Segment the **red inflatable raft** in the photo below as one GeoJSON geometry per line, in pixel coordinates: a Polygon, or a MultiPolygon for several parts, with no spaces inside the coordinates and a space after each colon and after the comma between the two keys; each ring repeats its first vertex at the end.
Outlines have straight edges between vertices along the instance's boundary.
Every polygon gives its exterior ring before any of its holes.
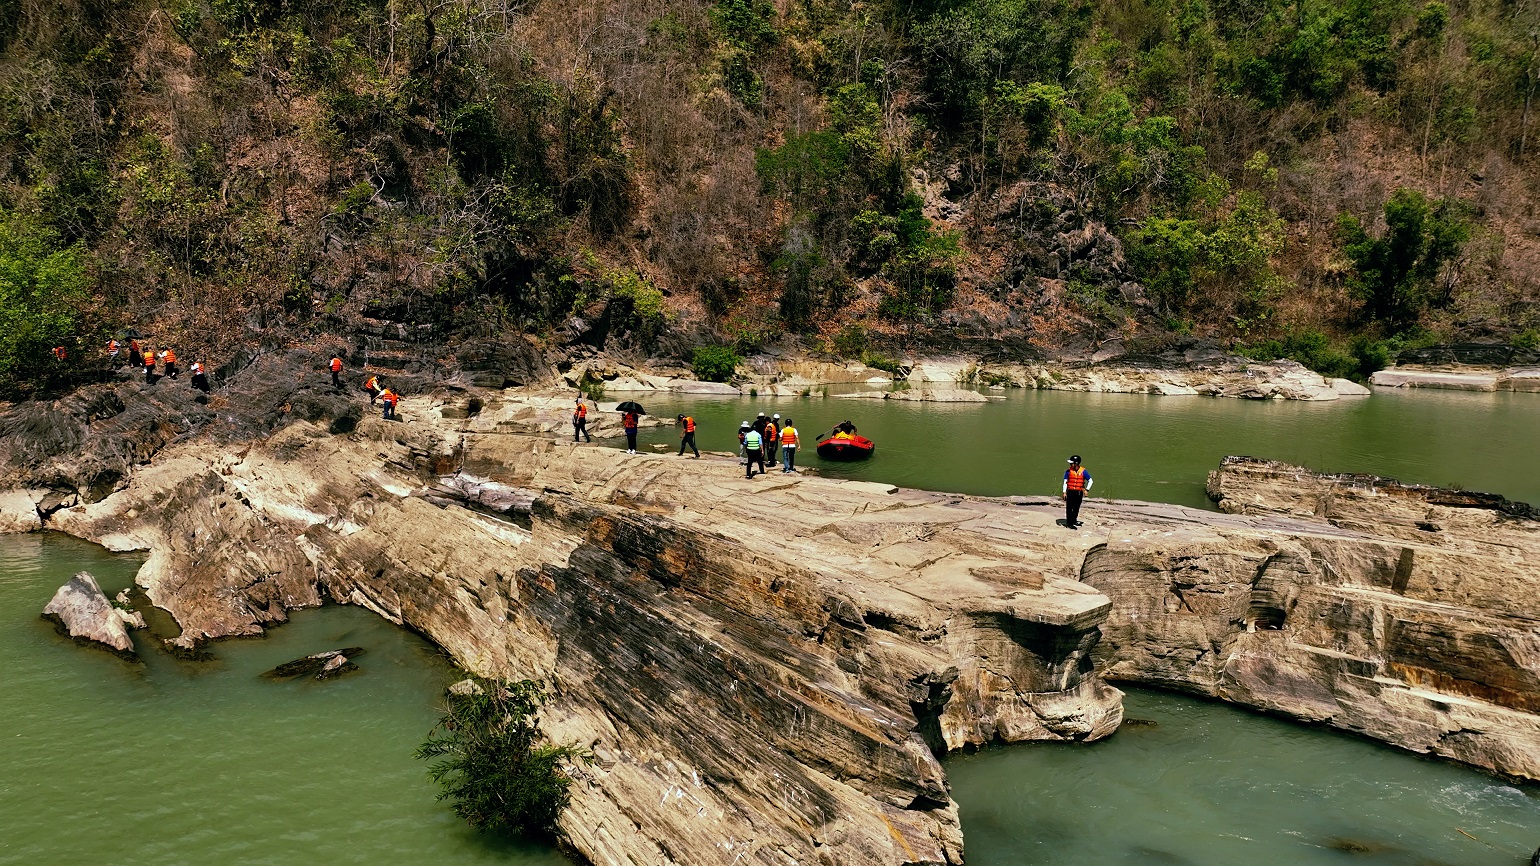
{"type": "Polygon", "coordinates": [[[854,435],[849,438],[840,438],[832,437],[819,442],[816,449],[819,457],[827,460],[842,461],[851,461],[865,459],[871,456],[875,449],[875,445],[871,440],[859,435],[854,435]]]}

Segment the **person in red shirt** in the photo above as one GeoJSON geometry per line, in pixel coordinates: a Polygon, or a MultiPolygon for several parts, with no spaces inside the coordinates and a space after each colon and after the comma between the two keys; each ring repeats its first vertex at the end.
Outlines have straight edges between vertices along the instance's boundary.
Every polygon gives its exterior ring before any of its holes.
{"type": "Polygon", "coordinates": [[[636,454],[636,442],[639,417],[637,413],[627,411],[623,417],[623,425],[627,439],[627,454],[636,454]]]}

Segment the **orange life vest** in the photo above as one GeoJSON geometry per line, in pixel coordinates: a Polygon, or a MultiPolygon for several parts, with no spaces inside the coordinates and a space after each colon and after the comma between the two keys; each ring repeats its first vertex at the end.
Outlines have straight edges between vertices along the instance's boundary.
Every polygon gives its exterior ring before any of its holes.
{"type": "Polygon", "coordinates": [[[780,441],[785,446],[795,446],[797,443],[797,432],[795,427],[789,426],[781,431],[781,435],[780,441]]]}
{"type": "Polygon", "coordinates": [[[340,372],[342,368],[342,363],[339,357],[333,357],[330,362],[330,369],[334,372],[340,372]]]}
{"type": "Polygon", "coordinates": [[[109,352],[116,353],[119,349],[119,343],[114,339],[108,341],[107,347],[109,352]]]}
{"type": "Polygon", "coordinates": [[[768,441],[775,441],[777,438],[777,430],[774,423],[767,423],[764,432],[765,439],[768,441]]]}
{"type": "Polygon", "coordinates": [[[1083,467],[1074,467],[1067,470],[1066,475],[1066,480],[1067,490],[1072,491],[1084,491],[1087,472],[1083,467]]]}
{"type": "Polygon", "coordinates": [[[366,382],[364,386],[366,390],[374,391],[378,391],[380,390],[377,376],[371,376],[366,382]]]}
{"type": "Polygon", "coordinates": [[[694,419],[690,416],[686,416],[684,420],[685,432],[690,433],[695,432],[696,426],[694,419]]]}
{"type": "Polygon", "coordinates": [[[387,388],[380,395],[380,397],[384,402],[393,406],[397,403],[398,397],[394,392],[387,388]]]}
{"type": "Polygon", "coordinates": [[[575,418],[580,419],[585,419],[588,411],[586,404],[578,403],[575,412],[575,418]]]}
{"type": "Polygon", "coordinates": [[[145,368],[153,368],[156,364],[156,359],[152,350],[144,353],[143,357],[145,368]]]}
{"type": "Polygon", "coordinates": [[[177,359],[174,350],[168,349],[164,353],[164,359],[166,363],[171,364],[176,363],[177,359]]]}
{"type": "Polygon", "coordinates": [[[204,371],[203,366],[198,362],[194,362],[190,369],[191,373],[195,376],[202,375],[204,371]]]}

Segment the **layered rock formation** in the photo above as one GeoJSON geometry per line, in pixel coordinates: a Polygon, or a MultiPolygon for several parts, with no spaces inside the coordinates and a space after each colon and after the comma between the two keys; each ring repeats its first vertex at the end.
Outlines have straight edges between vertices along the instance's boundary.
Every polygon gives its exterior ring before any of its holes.
{"type": "Polygon", "coordinates": [[[1272,530],[1263,534],[1216,525],[1153,544],[1143,539],[1114,538],[1086,554],[1084,580],[1114,600],[1096,657],[1109,676],[1202,694],[1362,734],[1419,752],[1435,754],[1518,777],[1540,778],[1540,617],[1532,602],[1540,593],[1540,525],[1532,508],[1494,496],[1405,485],[1369,476],[1329,476],[1266,461],[1230,457],[1209,480],[1209,492],[1222,508],[1272,530]]]}
{"type": "MultiPolygon", "coordinates": [[[[1530,778],[1540,778],[1537,621],[1524,605],[1539,592],[1533,515],[1519,505],[1315,475],[1290,467],[1231,461],[1211,485],[1227,514],[1145,503],[1088,502],[1080,533],[1054,525],[1062,508],[1050,498],[985,499],[804,476],[744,479],[735,461],[630,455],[563,441],[566,395],[533,398],[449,391],[403,400],[400,424],[357,412],[346,398],[306,385],[290,392],[278,421],[226,402],[197,438],[162,437],[108,485],[99,471],[126,428],[104,420],[53,424],[72,434],[66,445],[13,438],[1,455],[6,486],[35,492],[0,500],[0,520],[35,521],[120,549],[150,550],[137,582],[183,626],[180,645],[255,631],[325,598],[365,606],[436,641],[471,671],[497,677],[552,677],[560,689],[544,721],[553,739],[589,745],[600,760],[583,775],[560,828],[576,852],[599,864],[954,864],[962,862],[961,831],[936,752],[994,740],[1095,740],[1118,727],[1121,701],[1103,675],[1212,695],[1530,778]]],[[[6,429],[28,429],[13,413],[6,429]]]]}
{"type": "Polygon", "coordinates": [[[254,631],[324,597],[363,605],[431,637],[469,668],[492,676],[553,677],[561,690],[545,721],[552,738],[590,746],[601,760],[587,771],[560,826],[573,847],[595,863],[781,863],[880,864],[962,863],[962,835],[936,752],[994,740],[1095,739],[1117,729],[1121,696],[1098,677],[1088,658],[1108,609],[1107,598],[1074,580],[1071,568],[1038,568],[1034,548],[1052,520],[1005,503],[813,478],[745,481],[734,459],[670,460],[497,431],[527,407],[490,398],[476,416],[425,400],[403,402],[404,424],[364,417],[352,434],[334,435],[325,421],[293,423],[263,440],[224,449],[196,441],[168,448],[115,495],[53,512],[48,525],[115,547],[151,550],[138,583],[184,627],[181,644],[254,631]]]}

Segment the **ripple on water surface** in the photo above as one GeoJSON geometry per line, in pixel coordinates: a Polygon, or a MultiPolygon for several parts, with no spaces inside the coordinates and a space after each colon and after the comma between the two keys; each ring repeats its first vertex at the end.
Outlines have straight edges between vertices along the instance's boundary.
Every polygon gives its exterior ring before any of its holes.
{"type": "Polygon", "coordinates": [[[135,666],[59,637],[38,615],[58,586],[79,570],[90,570],[110,595],[129,585],[140,562],[61,535],[0,536],[0,658],[6,659],[7,693],[0,710],[0,864],[84,863],[143,864],[449,863],[553,866],[569,862],[549,849],[493,843],[471,832],[440,802],[413,750],[437,719],[436,699],[454,673],[428,643],[360,608],[336,607],[299,612],[266,638],[217,642],[212,663],[185,663],[158,652],[136,635],[145,664],[135,666]],[[298,656],[348,645],[366,647],[359,673],[327,683],[267,681],[259,674],[298,656]]]}
{"type": "Polygon", "coordinates": [[[1111,739],[1090,745],[1019,745],[950,758],[946,764],[961,811],[968,866],[1097,866],[1169,864],[1192,866],[1307,866],[1354,863],[1366,866],[1517,866],[1540,844],[1540,788],[1515,786],[1462,767],[1423,759],[1371,742],[1186,697],[1134,690],[1125,700],[1128,717],[1156,724],[1129,724],[1111,739]]]}

